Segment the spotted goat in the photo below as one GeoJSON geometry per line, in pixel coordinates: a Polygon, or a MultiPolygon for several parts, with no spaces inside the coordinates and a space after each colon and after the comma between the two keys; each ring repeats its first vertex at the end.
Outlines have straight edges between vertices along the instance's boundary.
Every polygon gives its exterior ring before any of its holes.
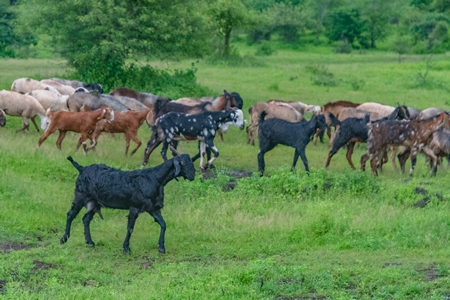
{"type": "Polygon", "coordinates": [[[409,121],[389,120],[375,122],[368,125],[368,129],[367,152],[361,158],[361,169],[364,170],[366,162],[370,159],[372,171],[375,175],[378,175],[377,166],[388,146],[407,146],[411,148],[410,156],[411,164],[410,175],[412,175],[416,162],[417,153],[421,150],[433,159],[433,176],[436,172],[437,157],[427,145],[427,142],[434,132],[442,127],[447,122],[449,117],[447,111],[425,120],[413,120],[409,121]]]}
{"type": "Polygon", "coordinates": [[[158,118],[155,125],[152,130],[156,135],[156,139],[163,143],[161,154],[164,160],[167,160],[167,149],[173,141],[184,140],[191,140],[198,139],[200,143],[200,168],[205,169],[209,167],[219,155],[219,151],[215,146],[213,142],[217,132],[220,129],[226,130],[230,124],[237,126],[242,130],[244,127],[244,118],[241,109],[232,109],[216,112],[211,112],[207,111],[199,114],[187,114],[174,112],[170,112],[158,118]],[[208,148],[213,152],[214,156],[208,160],[207,165],[203,165],[203,158],[206,153],[206,148],[208,148]]]}

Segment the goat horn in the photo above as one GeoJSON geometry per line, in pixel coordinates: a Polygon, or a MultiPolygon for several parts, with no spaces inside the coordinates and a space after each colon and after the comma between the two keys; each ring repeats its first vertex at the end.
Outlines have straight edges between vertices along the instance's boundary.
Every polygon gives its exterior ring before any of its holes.
{"type": "Polygon", "coordinates": [[[179,144],[181,149],[181,154],[185,154],[184,148],[182,147],[181,143],[179,144]]]}
{"type": "Polygon", "coordinates": [[[172,144],[169,145],[169,146],[171,150],[172,151],[178,155],[180,155],[180,154],[175,148],[175,146],[174,148],[172,144]]]}

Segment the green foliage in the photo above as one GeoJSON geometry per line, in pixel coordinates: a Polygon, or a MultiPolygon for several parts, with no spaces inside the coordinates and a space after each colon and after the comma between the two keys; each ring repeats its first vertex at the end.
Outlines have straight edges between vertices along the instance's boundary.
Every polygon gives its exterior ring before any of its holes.
{"type": "MultiPolygon", "coordinates": [[[[21,57],[24,53],[27,46],[37,43],[34,35],[30,29],[19,31],[21,30],[15,30],[14,25],[16,21],[17,12],[17,8],[13,5],[5,1],[1,1],[0,4],[0,58],[9,57],[21,57]]],[[[26,56],[29,56],[29,53],[26,53],[26,56]]]]}
{"type": "Polygon", "coordinates": [[[105,90],[108,91],[120,86],[125,86],[132,89],[139,90],[150,91],[155,94],[162,95],[167,97],[178,98],[186,95],[190,95],[194,97],[200,97],[213,93],[207,88],[203,87],[198,84],[195,74],[197,69],[193,63],[190,68],[183,70],[168,70],[160,69],[147,65],[138,65],[132,63],[124,66],[113,64],[108,65],[109,69],[94,68],[81,70],[69,76],[75,78],[81,78],[87,82],[101,82],[105,90]]]}
{"type": "Polygon", "coordinates": [[[307,72],[313,74],[310,78],[313,84],[315,85],[331,87],[339,85],[339,81],[335,78],[334,74],[329,71],[327,66],[320,64],[310,64],[306,66],[306,70],[307,72]]]}
{"type": "Polygon", "coordinates": [[[330,40],[335,41],[341,41],[346,40],[352,45],[358,39],[360,39],[363,30],[363,26],[359,10],[352,8],[350,9],[340,8],[330,15],[329,19],[327,23],[327,36],[330,40]]]}
{"type": "Polygon", "coordinates": [[[293,42],[297,40],[299,34],[303,32],[308,22],[308,16],[304,12],[301,6],[288,3],[280,2],[267,9],[266,13],[268,16],[270,26],[272,29],[272,31],[277,33],[281,36],[284,41],[289,42],[293,42]]]}
{"type": "Polygon", "coordinates": [[[260,56],[267,56],[271,55],[276,52],[275,51],[269,42],[265,41],[264,41],[259,44],[255,53],[255,55],[260,56]]]}

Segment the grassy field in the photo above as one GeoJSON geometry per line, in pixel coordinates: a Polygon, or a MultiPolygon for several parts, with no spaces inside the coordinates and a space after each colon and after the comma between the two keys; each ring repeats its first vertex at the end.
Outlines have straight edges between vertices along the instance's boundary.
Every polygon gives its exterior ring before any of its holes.
{"type": "MultiPolygon", "coordinates": [[[[102,135],[95,153],[74,152],[77,136],[68,134],[59,152],[56,148],[56,133],[36,149],[41,132],[14,133],[21,125],[20,118],[8,117],[6,126],[0,130],[0,299],[158,299],[448,299],[450,295],[450,269],[449,172],[441,167],[435,178],[431,177],[421,156],[413,178],[396,173],[389,163],[380,176],[350,170],[342,150],[333,158],[329,171],[323,168],[329,149],[326,144],[309,145],[306,152],[312,173],[307,176],[300,160],[295,173],[289,172],[294,150],[280,145],[266,155],[267,177],[254,176],[238,180],[234,190],[229,188],[232,179],[226,175],[229,170],[257,171],[257,148],[246,144],[245,132],[233,127],[225,134],[224,141],[215,141],[221,154],[216,163],[218,179],[202,180],[200,173],[194,182],[170,182],[166,188],[163,215],[167,221],[166,254],[157,253],[158,225],[147,215],[139,216],[131,241],[132,255],[123,256],[121,247],[126,231],[127,211],[103,210],[104,221],[95,216],[91,226],[95,249],[85,247],[81,215],[74,220],[70,241],[63,245],[58,244],[65,225],[65,216],[70,207],[77,172],[65,158],[71,154],[80,164],[103,163],[126,170],[141,168],[143,147],[132,157],[124,157],[125,143],[122,136],[102,135]]],[[[372,52],[338,55],[325,48],[315,49],[280,50],[268,57],[252,57],[254,48],[242,44],[239,49],[245,57],[239,64],[196,62],[198,81],[219,94],[224,90],[239,92],[245,102],[244,111],[253,103],[270,99],[296,100],[319,105],[342,99],[358,102],[374,101],[392,105],[399,103],[417,108],[436,107],[448,109],[450,66],[448,55],[433,56],[428,64],[425,57],[407,56],[401,64],[394,53],[372,52]]],[[[9,89],[13,80],[20,77],[44,78],[64,75],[64,66],[59,60],[0,60],[0,89],[9,89]]],[[[180,68],[189,67],[193,61],[154,63],[161,67],[180,68]]],[[[144,125],[138,134],[145,144],[151,133],[144,125]]],[[[150,167],[163,162],[157,150],[150,159],[150,167]]],[[[195,154],[196,143],[183,143],[186,152],[195,154]]],[[[354,161],[357,166],[365,145],[355,150],[354,161]]]]}

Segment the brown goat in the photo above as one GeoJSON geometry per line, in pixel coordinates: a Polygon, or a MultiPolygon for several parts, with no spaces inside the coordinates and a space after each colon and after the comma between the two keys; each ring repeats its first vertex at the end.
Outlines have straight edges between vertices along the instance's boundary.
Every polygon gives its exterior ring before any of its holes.
{"type": "Polygon", "coordinates": [[[248,111],[250,116],[250,124],[246,127],[247,139],[247,143],[252,145],[256,145],[254,141],[258,134],[259,121],[261,112],[265,111],[267,115],[266,115],[265,119],[276,118],[285,120],[291,122],[299,122],[303,120],[303,115],[298,112],[295,108],[288,104],[279,102],[275,103],[267,102],[259,102],[249,107],[248,111]]]}
{"type": "Polygon", "coordinates": [[[381,161],[381,159],[388,146],[406,146],[411,147],[411,154],[410,152],[411,164],[410,174],[411,176],[416,162],[416,155],[421,149],[433,159],[433,174],[435,176],[437,159],[433,152],[427,147],[426,143],[434,132],[443,126],[448,119],[448,114],[444,112],[437,116],[424,120],[401,121],[395,120],[378,121],[373,123],[368,126],[368,131],[367,152],[361,158],[361,169],[364,170],[366,161],[371,158],[371,164],[372,172],[377,176],[377,166],[381,161]]]}
{"type": "MultiPolygon", "coordinates": [[[[86,141],[94,131],[96,127],[96,123],[101,120],[105,119],[110,121],[114,121],[114,111],[108,107],[91,111],[72,112],[64,111],[60,111],[52,113],[48,109],[47,113],[51,120],[49,125],[41,137],[38,142],[38,147],[53,133],[57,130],[59,130],[59,135],[56,144],[58,149],[61,150],[61,144],[68,130],[69,131],[81,133],[76,149],[77,151],[82,143],[85,154],[87,152],[86,141]]],[[[95,140],[91,140],[91,143],[96,144],[95,140]]]]}
{"type": "Polygon", "coordinates": [[[142,144],[141,140],[137,136],[138,130],[145,120],[148,113],[151,109],[148,109],[144,111],[135,111],[115,112],[113,121],[103,119],[97,122],[96,126],[91,138],[95,142],[88,148],[94,150],[99,136],[101,132],[116,133],[124,133],[126,142],[126,148],[125,155],[128,155],[128,152],[130,144],[130,140],[133,140],[137,145],[135,149],[131,153],[132,156],[138,149],[142,144]]]}
{"type": "MultiPolygon", "coordinates": [[[[343,108],[351,107],[355,108],[361,104],[351,102],[346,100],[340,100],[333,102],[329,102],[322,106],[321,110],[324,115],[326,119],[327,126],[326,132],[330,140],[332,136],[331,131],[331,125],[330,127],[331,121],[329,114],[331,113],[337,118],[339,118],[340,113],[343,108]]],[[[314,145],[318,144],[317,143],[317,138],[321,137],[320,138],[322,143],[322,139],[323,133],[319,129],[314,136],[314,145]]]]}

